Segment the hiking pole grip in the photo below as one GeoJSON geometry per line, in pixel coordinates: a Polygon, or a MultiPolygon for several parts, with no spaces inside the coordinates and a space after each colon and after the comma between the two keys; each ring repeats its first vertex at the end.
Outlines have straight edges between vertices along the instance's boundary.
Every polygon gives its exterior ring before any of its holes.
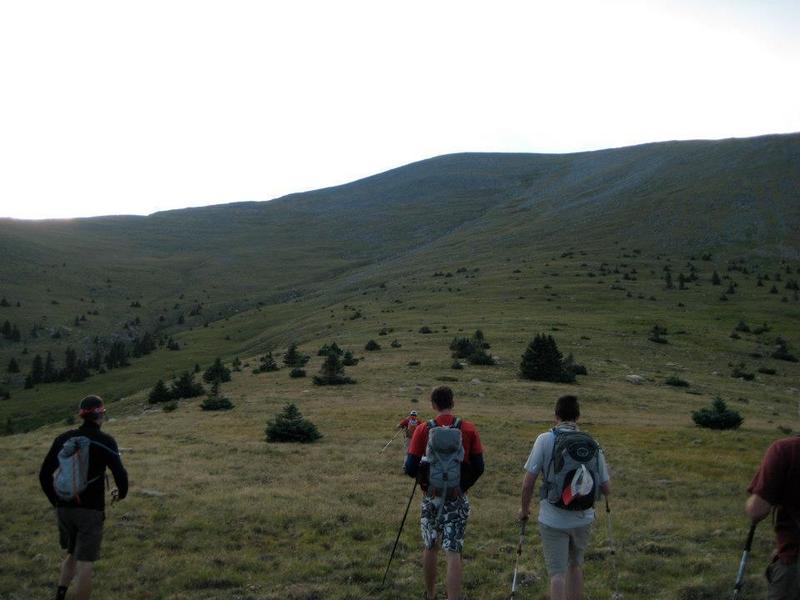
{"type": "Polygon", "coordinates": [[[755,531],[758,523],[754,521],[751,524],[748,534],[738,570],[732,598],[734,600],[738,600],[740,597],[740,593],[744,583],[744,576],[747,562],[751,549],[755,531]]]}
{"type": "Polygon", "coordinates": [[[387,575],[396,550],[405,521],[419,481],[415,479],[413,488],[399,528],[397,535],[383,578],[380,589],[384,587],[387,575]]]}

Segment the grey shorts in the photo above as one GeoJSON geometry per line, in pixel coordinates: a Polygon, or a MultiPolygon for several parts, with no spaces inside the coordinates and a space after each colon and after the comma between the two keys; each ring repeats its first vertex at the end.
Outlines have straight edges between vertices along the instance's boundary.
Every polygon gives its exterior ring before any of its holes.
{"type": "Polygon", "coordinates": [[[539,528],[547,571],[550,577],[565,573],[569,566],[581,566],[584,561],[584,555],[589,539],[591,531],[591,525],[569,529],[558,529],[539,523],[539,528]]]}
{"type": "Polygon", "coordinates": [[[441,533],[441,545],[444,550],[460,554],[463,548],[466,525],[470,512],[470,506],[467,497],[463,495],[454,499],[446,501],[441,516],[437,519],[439,507],[439,499],[434,499],[428,496],[424,496],[421,507],[421,528],[422,538],[426,549],[433,549],[441,533]]]}
{"type": "Polygon", "coordinates": [[[60,546],[70,554],[78,561],[93,562],[99,558],[103,531],[103,524],[105,516],[103,511],[83,508],[65,507],[58,507],[57,516],[60,542],[60,546]]]}
{"type": "Polygon", "coordinates": [[[785,564],[779,560],[775,559],[767,568],[766,573],[766,577],[768,581],[768,600],[800,600],[800,567],[797,561],[790,564],[785,564]]]}

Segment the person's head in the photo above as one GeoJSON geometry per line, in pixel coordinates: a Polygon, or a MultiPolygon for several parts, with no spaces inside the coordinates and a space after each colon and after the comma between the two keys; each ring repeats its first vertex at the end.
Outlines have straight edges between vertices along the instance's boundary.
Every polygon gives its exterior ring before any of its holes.
{"type": "Polygon", "coordinates": [[[560,421],[577,421],[580,415],[580,407],[577,397],[573,395],[566,395],[558,398],[555,408],[555,416],[560,421]]]}
{"type": "Polygon", "coordinates": [[[453,397],[453,392],[448,386],[439,386],[434,389],[431,394],[431,402],[434,409],[438,411],[444,411],[452,408],[454,404],[453,397]]]}
{"type": "Polygon", "coordinates": [[[412,410],[411,412],[410,410],[409,416],[415,417],[418,414],[416,410],[412,410]]]}
{"type": "Polygon", "coordinates": [[[79,409],[79,416],[86,421],[92,422],[100,424],[105,414],[105,409],[103,401],[99,396],[93,395],[89,395],[80,402],[79,409]]]}

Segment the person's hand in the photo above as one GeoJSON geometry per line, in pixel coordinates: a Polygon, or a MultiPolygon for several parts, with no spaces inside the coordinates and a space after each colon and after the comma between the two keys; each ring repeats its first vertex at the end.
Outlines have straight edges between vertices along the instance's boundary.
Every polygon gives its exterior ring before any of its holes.
{"type": "Polygon", "coordinates": [[[110,493],[111,493],[111,503],[113,504],[119,500],[119,491],[117,488],[113,488],[110,493]]]}

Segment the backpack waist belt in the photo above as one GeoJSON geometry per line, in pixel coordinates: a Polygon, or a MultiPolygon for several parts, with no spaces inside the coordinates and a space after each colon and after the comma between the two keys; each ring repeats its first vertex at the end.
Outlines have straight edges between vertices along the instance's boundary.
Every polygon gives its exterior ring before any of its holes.
{"type": "MultiPolygon", "coordinates": [[[[449,500],[455,499],[465,494],[459,487],[452,489],[448,489],[447,492],[446,499],[449,500]]],[[[432,497],[441,497],[441,490],[433,489],[429,488],[426,493],[427,496],[432,497]]]]}

